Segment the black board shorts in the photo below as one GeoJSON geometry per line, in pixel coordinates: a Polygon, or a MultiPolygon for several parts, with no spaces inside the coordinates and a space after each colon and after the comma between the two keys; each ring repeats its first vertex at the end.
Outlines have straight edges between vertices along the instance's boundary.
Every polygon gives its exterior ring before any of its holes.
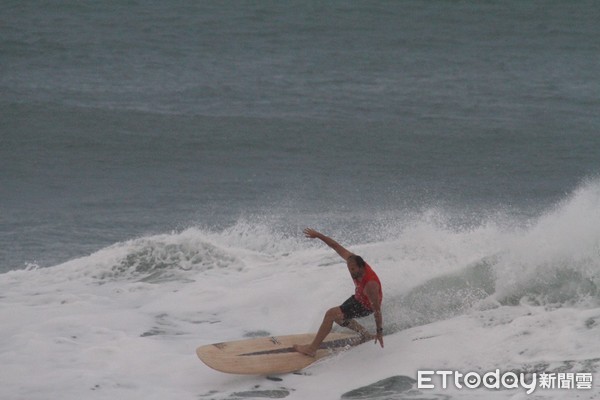
{"type": "Polygon", "coordinates": [[[367,316],[373,313],[373,311],[368,309],[357,300],[353,294],[352,296],[345,301],[340,307],[346,321],[355,318],[359,318],[367,316]]]}

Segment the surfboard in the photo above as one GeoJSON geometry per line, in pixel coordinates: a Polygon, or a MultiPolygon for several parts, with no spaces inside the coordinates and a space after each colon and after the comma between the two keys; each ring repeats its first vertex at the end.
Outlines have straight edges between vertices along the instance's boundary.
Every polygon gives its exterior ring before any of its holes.
{"type": "Polygon", "coordinates": [[[348,349],[364,342],[362,338],[356,334],[340,333],[330,333],[323,342],[317,352],[314,358],[294,351],[293,344],[308,344],[315,338],[315,333],[291,335],[262,337],[235,341],[217,343],[201,346],[196,349],[197,356],[208,366],[218,371],[235,374],[265,375],[270,374],[279,374],[295,372],[307,367],[318,360],[348,349]]]}

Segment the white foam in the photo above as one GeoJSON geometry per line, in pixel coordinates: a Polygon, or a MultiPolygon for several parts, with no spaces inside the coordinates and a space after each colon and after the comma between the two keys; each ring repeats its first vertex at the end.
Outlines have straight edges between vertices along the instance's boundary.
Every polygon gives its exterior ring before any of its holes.
{"type": "MultiPolygon", "coordinates": [[[[243,222],[222,232],[197,228],[120,243],[93,254],[52,268],[15,271],[0,275],[0,361],[2,365],[0,399],[80,399],[85,398],[156,399],[224,398],[259,386],[261,390],[287,388],[291,399],[337,399],[345,392],[394,375],[414,377],[419,368],[474,370],[515,369],[543,365],[552,370],[568,364],[576,370],[599,364],[588,360],[599,359],[600,309],[593,295],[589,302],[540,303],[522,299],[511,306],[502,300],[516,293],[531,294],[531,288],[554,291],[535,280],[540,271],[561,271],[566,263],[586,279],[598,284],[597,250],[600,239],[597,184],[581,188],[573,197],[526,228],[510,229],[497,222],[458,230],[427,218],[398,228],[387,240],[361,244],[351,247],[374,267],[384,283],[384,317],[387,328],[401,322],[402,297],[423,284],[458,273],[487,256],[496,255],[494,278],[498,293],[460,311],[459,315],[434,316],[429,323],[386,335],[384,350],[370,343],[310,368],[309,375],[286,375],[280,383],[257,377],[234,376],[214,372],[197,360],[194,351],[199,345],[240,338],[253,333],[287,334],[316,331],[326,309],[346,299],[354,290],[343,262],[332,251],[316,241],[287,236],[270,227],[243,222]]],[[[468,398],[520,398],[522,391],[484,392],[449,391],[443,393],[468,398]]],[[[600,378],[595,375],[594,390],[584,395],[597,396],[600,378]]],[[[544,397],[561,398],[566,392],[543,392],[544,397]]],[[[364,322],[372,327],[369,317],[364,322]]]]}

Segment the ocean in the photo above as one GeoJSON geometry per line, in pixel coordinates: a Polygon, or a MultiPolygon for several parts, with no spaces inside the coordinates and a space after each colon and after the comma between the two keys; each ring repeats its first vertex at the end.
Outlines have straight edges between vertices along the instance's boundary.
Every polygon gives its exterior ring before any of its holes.
{"type": "MultiPolygon", "coordinates": [[[[82,1],[22,2],[10,0],[0,8],[0,399],[229,399],[238,398],[335,399],[600,399],[600,3],[593,1],[286,1],[82,1]],[[354,290],[343,261],[324,244],[305,238],[301,231],[308,226],[325,233],[366,259],[382,279],[385,348],[366,344],[297,373],[267,378],[221,374],[208,368],[195,355],[196,346],[240,338],[315,332],[326,310],[344,301],[354,290]],[[528,395],[524,388],[420,387],[418,371],[486,372],[498,371],[554,376],[553,383],[528,395]]],[[[372,317],[363,321],[373,331],[372,317]]]]}

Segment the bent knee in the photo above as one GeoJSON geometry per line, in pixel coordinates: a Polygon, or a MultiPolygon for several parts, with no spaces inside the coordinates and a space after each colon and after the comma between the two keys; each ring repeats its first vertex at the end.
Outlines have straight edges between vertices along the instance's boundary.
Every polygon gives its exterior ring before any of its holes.
{"type": "Polygon", "coordinates": [[[333,307],[328,310],[325,314],[327,318],[332,320],[338,323],[342,322],[344,319],[344,315],[340,307],[333,307]]]}

